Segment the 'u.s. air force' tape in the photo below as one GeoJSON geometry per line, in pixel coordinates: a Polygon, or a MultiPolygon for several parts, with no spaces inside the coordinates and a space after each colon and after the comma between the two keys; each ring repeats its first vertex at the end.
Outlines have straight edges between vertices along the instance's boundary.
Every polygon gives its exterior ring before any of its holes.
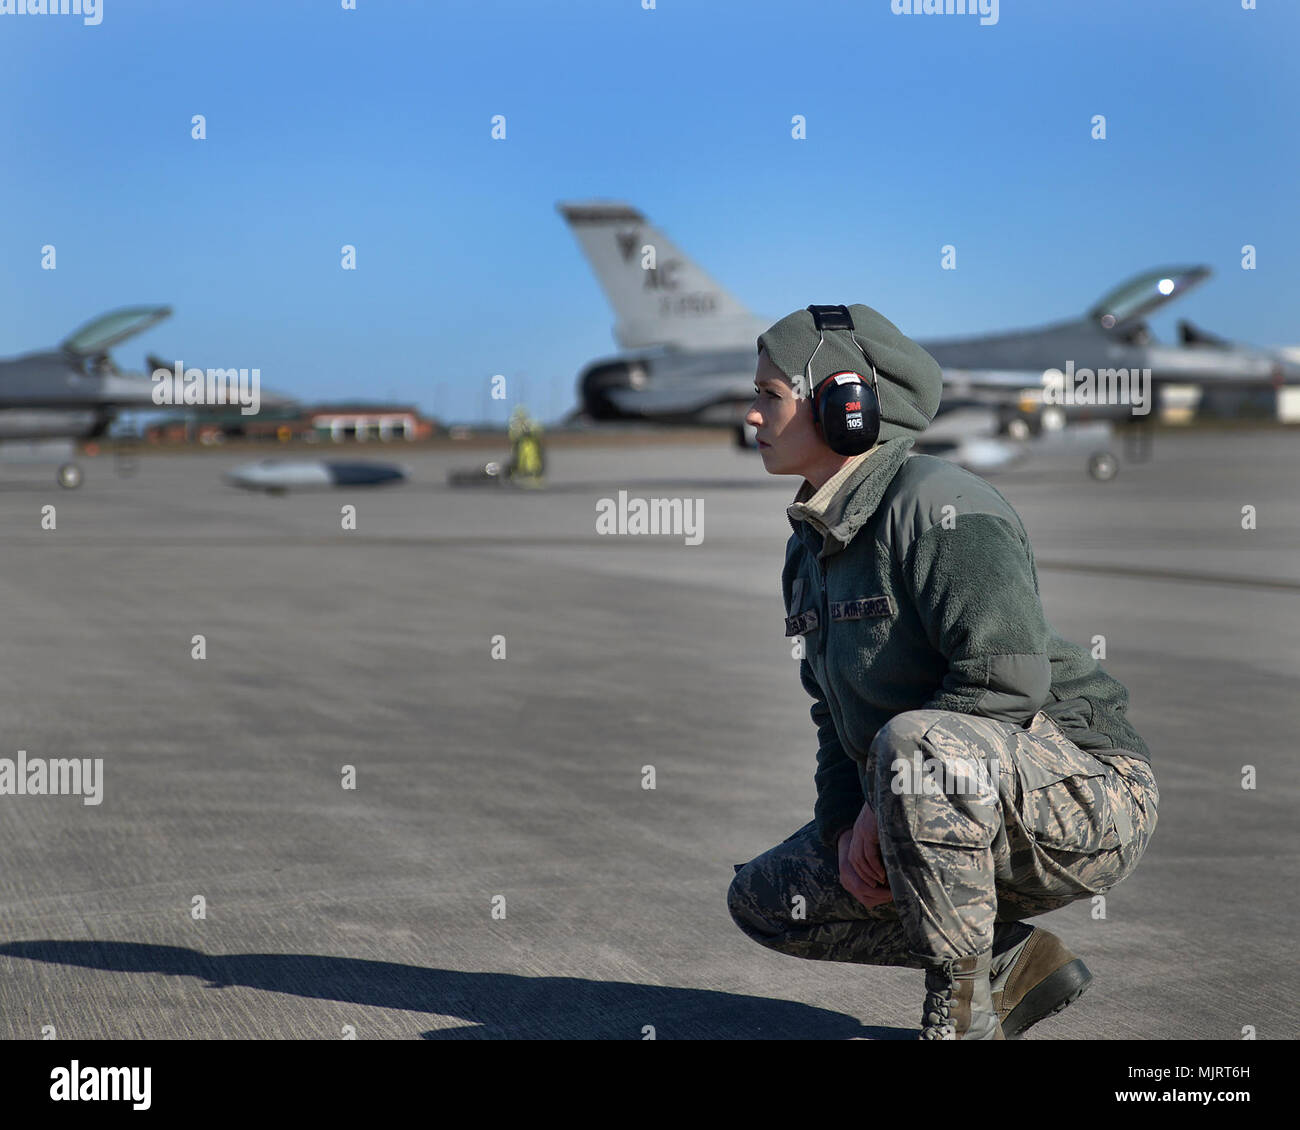
{"type": "Polygon", "coordinates": [[[830,601],[830,617],[832,621],[854,620],[866,618],[893,615],[893,608],[891,598],[887,596],[877,596],[844,601],[830,601]]]}
{"type": "MultiPolygon", "coordinates": [[[[830,620],[835,622],[894,615],[892,599],[886,595],[849,600],[829,602],[830,620]]],[[[819,618],[816,609],[809,609],[797,615],[786,618],[786,636],[801,635],[819,626],[819,618]]]]}

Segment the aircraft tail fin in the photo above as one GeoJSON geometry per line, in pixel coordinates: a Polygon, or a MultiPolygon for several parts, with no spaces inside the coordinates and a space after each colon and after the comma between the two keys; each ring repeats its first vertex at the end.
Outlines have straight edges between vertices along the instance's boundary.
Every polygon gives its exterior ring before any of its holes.
{"type": "Polygon", "coordinates": [[[594,201],[557,204],[557,209],[568,223],[615,313],[614,337],[621,348],[630,349],[661,345],[690,349],[755,347],[755,340],[769,325],[747,309],[635,209],[622,202],[594,201]]]}

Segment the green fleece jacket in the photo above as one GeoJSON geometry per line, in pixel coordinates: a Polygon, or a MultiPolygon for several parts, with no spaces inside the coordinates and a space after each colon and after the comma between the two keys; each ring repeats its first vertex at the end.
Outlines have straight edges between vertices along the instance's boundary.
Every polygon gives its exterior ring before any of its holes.
{"type": "Polygon", "coordinates": [[[800,681],[815,701],[810,713],[818,733],[816,822],[822,841],[829,846],[854,822],[864,802],[863,784],[869,747],[878,729],[898,713],[920,709],[949,710],[1025,725],[1042,709],[1080,746],[1105,760],[1108,750],[1150,762],[1148,748],[1124,716],[1129,696],[1123,685],[1105,673],[1088,651],[1057,636],[1044,616],[1032,550],[1019,515],[992,485],[943,459],[910,453],[912,436],[892,438],[852,460],[817,492],[806,481],[788,510],[792,529],[782,578],[787,635],[805,637],[800,681]]]}

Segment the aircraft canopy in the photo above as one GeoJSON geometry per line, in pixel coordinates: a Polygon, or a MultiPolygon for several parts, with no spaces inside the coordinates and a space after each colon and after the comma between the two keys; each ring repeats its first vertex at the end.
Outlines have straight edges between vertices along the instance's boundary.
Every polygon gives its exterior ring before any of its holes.
{"type": "Polygon", "coordinates": [[[1184,266],[1152,270],[1125,282],[1104,296],[1089,312],[1089,316],[1097,321],[1106,329],[1120,329],[1130,327],[1156,309],[1184,293],[1210,276],[1212,270],[1205,266],[1184,266]]]}
{"type": "Polygon", "coordinates": [[[67,352],[84,357],[102,354],[109,348],[170,316],[171,308],[166,306],[152,307],[139,306],[118,309],[93,320],[79,328],[62,343],[62,348],[67,352]]]}

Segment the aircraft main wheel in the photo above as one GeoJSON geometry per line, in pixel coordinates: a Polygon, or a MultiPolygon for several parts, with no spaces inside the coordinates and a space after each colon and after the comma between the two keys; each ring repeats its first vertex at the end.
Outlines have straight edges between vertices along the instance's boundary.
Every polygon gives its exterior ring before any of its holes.
{"type": "Polygon", "coordinates": [[[1027,440],[1030,436],[1031,430],[1027,421],[1022,418],[1017,417],[1009,421],[1007,425],[1007,434],[1013,439],[1019,441],[1027,440]]]}
{"type": "Polygon", "coordinates": [[[735,437],[736,446],[743,450],[757,449],[756,432],[756,427],[743,422],[736,428],[735,437]]]}
{"type": "Polygon", "coordinates": [[[1111,452],[1103,451],[1092,454],[1088,462],[1088,473],[1095,479],[1099,481],[1108,481],[1114,478],[1118,473],[1119,468],[1118,461],[1111,452]]]}
{"type": "Polygon", "coordinates": [[[83,473],[79,466],[73,463],[68,463],[60,466],[57,471],[56,476],[59,485],[66,489],[75,489],[80,486],[83,480],[83,473]]]}

